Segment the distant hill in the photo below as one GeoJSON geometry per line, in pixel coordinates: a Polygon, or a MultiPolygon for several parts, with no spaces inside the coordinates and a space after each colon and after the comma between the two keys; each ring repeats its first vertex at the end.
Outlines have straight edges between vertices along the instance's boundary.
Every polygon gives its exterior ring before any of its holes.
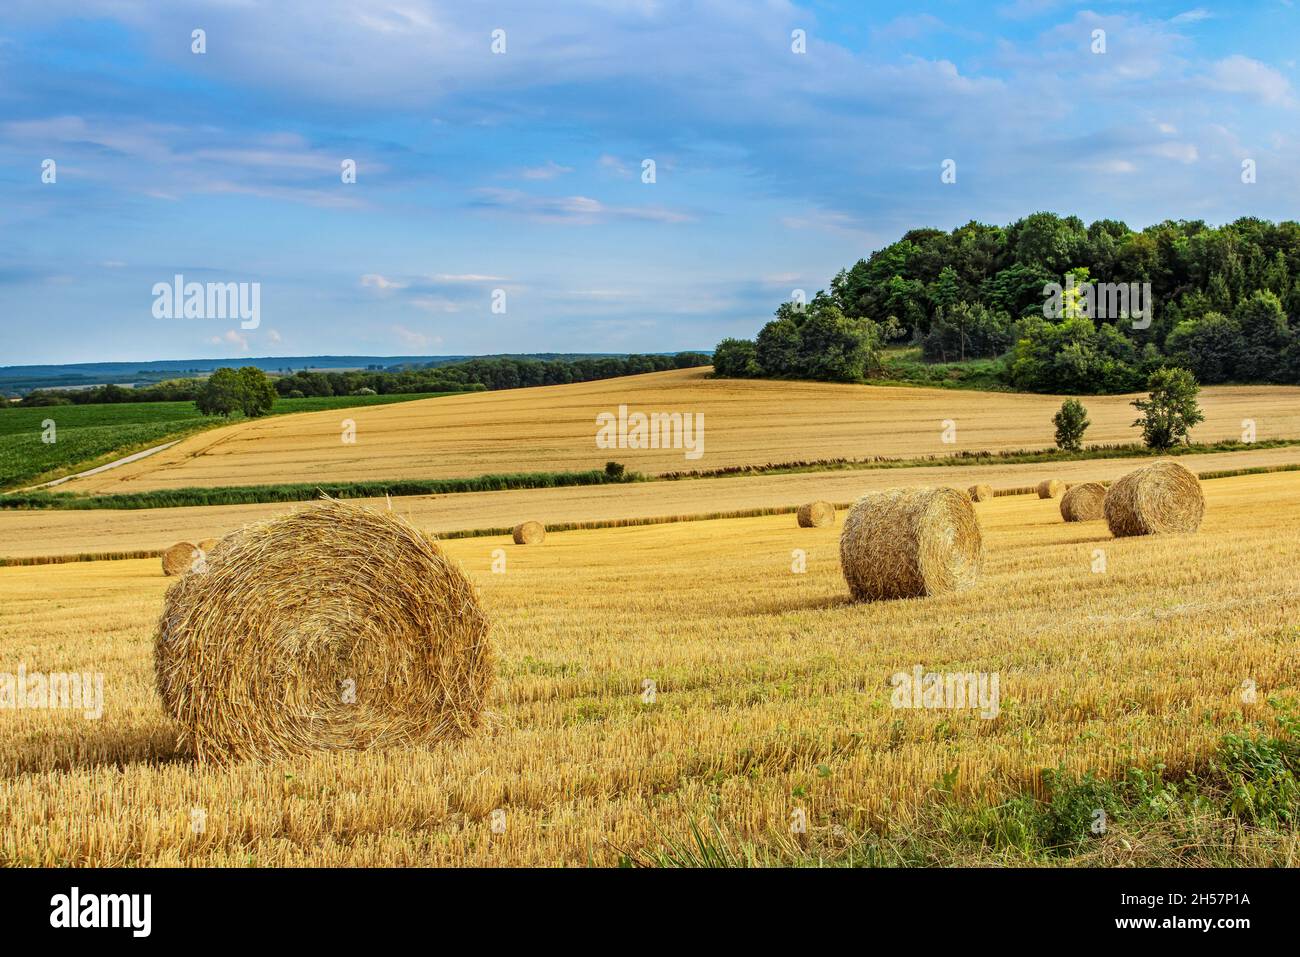
{"type": "Polygon", "coordinates": [[[528,358],[542,360],[596,358],[627,355],[623,353],[537,353],[533,354],[498,354],[491,356],[366,356],[362,355],[340,356],[241,357],[235,358],[165,360],[13,366],[0,366],[0,395],[22,395],[34,389],[55,388],[83,388],[112,383],[128,386],[141,386],[169,379],[202,375],[222,367],[254,366],[270,373],[306,370],[315,371],[358,369],[374,369],[391,370],[434,367],[475,358],[528,358]]]}

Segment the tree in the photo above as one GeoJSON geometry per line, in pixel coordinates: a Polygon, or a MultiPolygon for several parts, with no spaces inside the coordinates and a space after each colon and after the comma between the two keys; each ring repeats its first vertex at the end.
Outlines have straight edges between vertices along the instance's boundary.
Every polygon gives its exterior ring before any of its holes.
{"type": "Polygon", "coordinates": [[[1057,447],[1065,451],[1076,452],[1081,450],[1083,436],[1090,423],[1084,406],[1076,399],[1071,398],[1064,401],[1060,409],[1053,418],[1055,426],[1055,440],[1057,447]]]}
{"type": "Polygon", "coordinates": [[[198,411],[205,415],[219,415],[225,418],[238,411],[249,417],[261,416],[270,411],[277,393],[266,374],[256,367],[244,367],[238,370],[225,367],[215,370],[199,390],[195,400],[198,411]]]}
{"type": "Polygon", "coordinates": [[[734,378],[752,378],[762,374],[757,362],[755,345],[753,341],[731,338],[727,338],[720,341],[714,351],[712,362],[716,376],[734,378]]]}
{"type": "Polygon", "coordinates": [[[239,384],[239,400],[241,411],[248,417],[259,417],[268,413],[271,409],[277,396],[276,390],[265,373],[256,367],[246,366],[238,370],[239,384]]]}
{"type": "Polygon", "coordinates": [[[225,367],[215,370],[201,387],[195,400],[197,410],[204,415],[216,415],[227,417],[241,408],[240,397],[240,381],[238,373],[232,368],[225,367]]]}
{"type": "Polygon", "coordinates": [[[1188,443],[1190,429],[1205,419],[1196,398],[1200,388],[1191,372],[1182,368],[1171,367],[1158,370],[1151,375],[1147,384],[1150,393],[1147,399],[1137,399],[1131,403],[1141,414],[1133,425],[1142,429],[1144,441],[1149,448],[1160,450],[1167,449],[1180,442],[1188,443]]]}
{"type": "Polygon", "coordinates": [[[1236,320],[1212,311],[1195,320],[1185,320],[1174,327],[1166,341],[1166,351],[1173,361],[1192,372],[1200,383],[1212,384],[1229,381],[1235,377],[1243,349],[1242,328],[1236,320]]]}
{"type": "Polygon", "coordinates": [[[765,325],[758,335],[756,342],[756,359],[764,377],[782,377],[796,374],[799,369],[799,355],[801,342],[800,329],[792,318],[779,318],[765,325]]]}

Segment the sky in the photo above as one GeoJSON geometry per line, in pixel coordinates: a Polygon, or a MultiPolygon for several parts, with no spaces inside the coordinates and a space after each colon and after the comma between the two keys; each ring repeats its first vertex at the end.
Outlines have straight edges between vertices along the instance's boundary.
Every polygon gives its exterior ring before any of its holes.
{"type": "Polygon", "coordinates": [[[1039,210],[1146,225],[1168,219],[1300,218],[1300,110],[1295,43],[1300,17],[1295,0],[1207,3],[922,0],[795,4],[784,0],[651,0],[490,3],[445,0],[6,0],[0,31],[0,364],[331,354],[410,355],[521,352],[662,352],[711,347],[723,336],[752,336],[796,288],[811,296],[841,270],[915,227],[953,228],[973,219],[1002,225],[1039,210]],[[258,325],[222,317],[158,318],[154,285],[185,282],[259,284],[258,325]],[[1256,183],[1241,182],[1245,159],[1256,162],[1256,183]],[[942,182],[948,159],[957,181],[942,182]]]}

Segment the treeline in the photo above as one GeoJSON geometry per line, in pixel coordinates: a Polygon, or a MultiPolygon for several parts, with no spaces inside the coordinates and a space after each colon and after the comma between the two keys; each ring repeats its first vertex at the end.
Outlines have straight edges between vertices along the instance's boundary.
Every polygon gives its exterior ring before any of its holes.
{"type": "Polygon", "coordinates": [[[281,396],[350,395],[367,389],[379,394],[491,390],[582,382],[659,371],[709,365],[710,357],[704,353],[687,352],[674,355],[639,355],[571,360],[543,360],[500,357],[473,359],[457,363],[392,372],[359,371],[341,372],[299,372],[275,380],[275,387],[281,396]]]}
{"type": "MultiPolygon", "coordinates": [[[[477,391],[580,382],[658,371],[708,365],[712,359],[705,353],[686,352],[673,355],[639,355],[571,360],[545,360],[510,358],[488,358],[396,371],[370,370],[314,372],[301,371],[271,380],[280,397],[331,396],[477,391]]],[[[205,393],[205,379],[175,379],[135,389],[112,385],[79,390],[34,390],[19,403],[24,406],[42,406],[164,401],[198,401],[205,393]]]]}
{"type": "Polygon", "coordinates": [[[1078,393],[1136,391],[1158,368],[1189,368],[1201,382],[1300,382],[1300,224],[1244,218],[1215,229],[1201,221],[1167,221],[1138,232],[1113,219],[1086,224],[1079,218],[1038,212],[1004,228],[972,222],[951,232],[920,228],[844,270],[806,306],[784,303],[754,341],[725,339],[714,353],[719,375],[859,380],[880,367],[881,349],[891,341],[917,344],[928,362],[997,359],[1003,384],[1030,391],[1078,393]]]}

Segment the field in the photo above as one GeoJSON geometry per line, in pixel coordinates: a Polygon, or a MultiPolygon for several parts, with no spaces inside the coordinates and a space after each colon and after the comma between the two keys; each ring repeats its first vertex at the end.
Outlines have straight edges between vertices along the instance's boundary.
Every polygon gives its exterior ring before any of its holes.
{"type": "Polygon", "coordinates": [[[1205,774],[1224,734],[1268,724],[1266,698],[1295,696],[1300,595],[1300,474],[1286,473],[1207,481],[1207,521],[1196,536],[1114,540],[1102,523],[1064,525],[1054,502],[1020,494],[977,505],[989,549],[985,577],[974,591],[934,599],[850,605],[838,567],[837,528],[798,529],[789,515],[564,532],[529,550],[492,537],[449,540],[444,547],[474,576],[492,618],[500,656],[490,731],[452,749],[323,755],[275,765],[241,765],[228,772],[199,769],[176,745],[154,694],[150,637],[166,583],[153,560],[0,568],[0,660],[6,669],[103,672],[105,712],[98,721],[70,712],[6,711],[0,738],[0,864],[410,865],[449,864],[727,863],[1204,862],[1296,864],[1300,851],[1294,832],[1242,828],[1215,797],[1190,816],[1160,781],[1205,774]],[[1019,836],[1008,810],[1045,797],[1043,769],[1143,782],[1144,808],[1167,808],[1148,829],[1130,829],[1122,818],[1102,837],[1085,832],[1097,787],[1084,787],[1082,850],[1057,857],[1019,836]],[[930,670],[995,672],[1001,680],[1000,714],[891,708],[889,676],[919,664],[930,670]],[[793,549],[807,551],[807,572],[792,573],[793,549]],[[489,824],[497,809],[505,811],[506,831],[494,835],[489,824]],[[503,575],[489,569],[499,547],[509,559],[503,575]],[[795,813],[806,814],[807,833],[790,832],[795,813]]]}
{"type": "MultiPolygon", "coordinates": [[[[658,373],[572,385],[469,394],[371,409],[355,415],[356,443],[341,442],[342,418],[331,412],[244,422],[192,436],[171,449],[113,471],[66,483],[64,491],[103,492],[273,484],[288,480],[347,481],[474,476],[491,473],[588,470],[614,459],[644,474],[832,458],[945,455],[963,451],[1044,448],[1053,445],[1052,418],[1061,397],[915,388],[710,379],[707,368],[658,373]],[[622,404],[632,412],[703,413],[707,436],[700,459],[687,459],[683,449],[599,449],[595,443],[597,414],[616,413],[622,404]],[[942,441],[945,420],[955,423],[954,443],[942,441]]],[[[1245,418],[1254,421],[1258,440],[1300,437],[1300,387],[1207,387],[1200,397],[1207,419],[1192,435],[1199,441],[1240,440],[1245,418]]],[[[1086,398],[1092,424],[1087,437],[1091,443],[1129,443],[1137,441],[1129,395],[1086,398]]]]}
{"type": "MultiPolygon", "coordinates": [[[[1056,477],[1072,482],[1112,480],[1136,467],[1134,459],[1097,459],[1049,464],[942,466],[901,469],[841,470],[598,486],[392,497],[393,508],[419,525],[440,534],[508,528],[524,519],[538,519],[551,526],[579,523],[612,523],[793,508],[800,503],[818,498],[847,504],[866,491],[901,485],[954,485],[961,488],[983,481],[999,489],[1033,487],[1043,478],[1056,477]]],[[[0,560],[158,551],[181,539],[193,541],[223,535],[251,522],[295,508],[288,503],[128,510],[0,510],[0,560]]],[[[1178,461],[1197,472],[1300,466],[1300,446],[1183,456],[1178,461]]],[[[370,505],[384,507],[385,498],[366,500],[370,505]]]]}
{"type": "MultiPolygon", "coordinates": [[[[53,474],[61,474],[75,466],[91,467],[135,451],[142,450],[218,424],[198,413],[193,402],[146,402],[74,406],[0,408],[0,490],[53,474]],[[45,420],[54,421],[56,442],[41,441],[45,420]]],[[[277,399],[271,414],[275,415],[377,405],[434,397],[427,395],[380,395],[277,399]]]]}

